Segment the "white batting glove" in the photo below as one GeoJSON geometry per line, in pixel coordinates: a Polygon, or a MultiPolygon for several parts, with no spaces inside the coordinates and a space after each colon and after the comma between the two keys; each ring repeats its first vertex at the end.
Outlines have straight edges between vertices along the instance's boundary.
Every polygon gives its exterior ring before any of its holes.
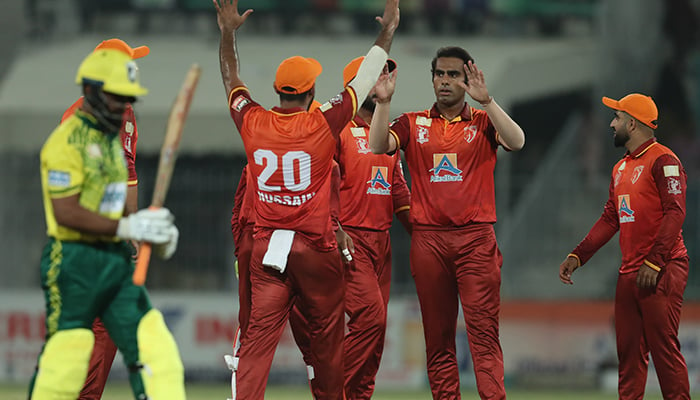
{"type": "Polygon", "coordinates": [[[167,242],[162,244],[158,244],[153,247],[155,254],[160,258],[164,260],[171,258],[175,251],[176,251],[179,237],[179,232],[176,226],[172,224],[170,231],[170,240],[167,242]]]}
{"type": "Polygon", "coordinates": [[[156,244],[163,244],[171,241],[174,216],[165,208],[158,209],[144,209],[120,219],[116,234],[120,238],[128,240],[144,241],[156,244]]]}

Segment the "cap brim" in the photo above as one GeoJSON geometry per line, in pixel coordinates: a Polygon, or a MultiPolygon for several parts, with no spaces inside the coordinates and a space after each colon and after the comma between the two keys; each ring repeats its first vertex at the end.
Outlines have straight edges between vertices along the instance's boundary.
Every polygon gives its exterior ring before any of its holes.
{"type": "Polygon", "coordinates": [[[136,59],[141,58],[147,56],[150,52],[150,48],[147,46],[140,46],[132,49],[133,51],[133,57],[131,58],[136,59]]]}
{"type": "Polygon", "coordinates": [[[397,67],[397,63],[392,59],[389,58],[387,61],[388,67],[388,71],[390,72],[394,71],[397,67]]]}
{"type": "Polygon", "coordinates": [[[602,97],[602,103],[606,106],[612,109],[616,110],[620,110],[621,108],[619,102],[619,101],[613,99],[608,97],[602,97]]]}

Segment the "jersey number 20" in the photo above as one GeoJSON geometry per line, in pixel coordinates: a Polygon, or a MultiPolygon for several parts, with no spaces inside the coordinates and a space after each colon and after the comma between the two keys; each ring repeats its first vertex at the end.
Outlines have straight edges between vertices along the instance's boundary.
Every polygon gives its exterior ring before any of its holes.
{"type": "MultiPolygon", "coordinates": [[[[309,154],[302,151],[288,151],[281,158],[282,171],[284,186],[287,190],[295,192],[303,191],[309,187],[311,182],[311,158],[309,154]],[[298,183],[295,171],[295,165],[298,165],[298,183]]],[[[273,192],[282,191],[281,186],[272,185],[268,185],[267,182],[274,173],[278,170],[280,157],[272,151],[264,149],[259,149],[254,152],[255,163],[265,167],[257,178],[259,190],[273,192]]]]}

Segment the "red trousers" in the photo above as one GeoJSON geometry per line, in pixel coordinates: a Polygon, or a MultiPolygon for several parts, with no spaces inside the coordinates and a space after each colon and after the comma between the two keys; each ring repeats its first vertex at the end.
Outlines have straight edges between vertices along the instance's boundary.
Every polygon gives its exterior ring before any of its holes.
{"type": "Polygon", "coordinates": [[[97,400],[101,399],[117,349],[99,318],[95,318],[92,328],[95,339],[94,346],[89,365],[88,372],[85,384],[79,396],[79,400],[97,400]]]}
{"type": "Polygon", "coordinates": [[[251,294],[252,306],[248,327],[242,338],[236,386],[238,390],[238,398],[242,400],[262,400],[274,353],[292,308],[295,304],[308,323],[311,366],[315,369],[315,384],[319,392],[318,399],[343,399],[343,356],[344,316],[344,268],[338,261],[338,253],[336,249],[324,252],[316,250],[301,236],[296,234],[288,258],[287,267],[284,273],[262,265],[262,258],[267,250],[269,239],[255,239],[250,266],[251,294]]]}
{"type": "Polygon", "coordinates": [[[618,391],[620,400],[643,400],[648,370],[649,354],[651,354],[664,399],[690,399],[688,370],[680,348],[678,333],[683,294],[687,283],[689,263],[688,257],[669,261],[658,278],[656,289],[639,289],[636,284],[637,273],[619,274],[615,299],[615,325],[619,366],[619,378],[618,391]]]}
{"type": "Polygon", "coordinates": [[[386,317],[391,281],[391,249],[389,232],[344,227],[345,232],[353,239],[355,250],[353,260],[346,272],[346,288],[345,311],[349,318],[347,324],[348,331],[344,340],[345,386],[345,392],[347,400],[362,399],[370,399],[374,391],[376,376],[383,352],[386,327],[386,317]]]}
{"type": "Polygon", "coordinates": [[[251,298],[250,277],[249,266],[254,242],[253,235],[253,231],[254,225],[250,224],[244,227],[238,243],[235,243],[236,249],[236,254],[238,263],[239,297],[239,310],[238,314],[240,334],[242,335],[247,329],[251,307],[251,298]]]}
{"type": "Polygon", "coordinates": [[[500,290],[502,257],[497,244],[492,224],[473,224],[459,229],[447,230],[413,230],[410,254],[411,270],[415,282],[421,310],[426,346],[428,375],[433,399],[461,399],[455,339],[459,302],[461,301],[479,396],[483,399],[505,399],[503,357],[499,339],[500,290]]]}

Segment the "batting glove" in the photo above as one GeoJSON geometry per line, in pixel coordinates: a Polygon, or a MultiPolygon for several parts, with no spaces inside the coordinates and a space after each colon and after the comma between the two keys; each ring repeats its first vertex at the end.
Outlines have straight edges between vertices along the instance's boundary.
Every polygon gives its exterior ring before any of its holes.
{"type": "Polygon", "coordinates": [[[170,240],[166,243],[155,245],[153,248],[156,255],[160,258],[164,260],[171,258],[175,251],[176,251],[179,237],[179,232],[176,226],[172,224],[170,231],[170,240]]]}
{"type": "Polygon", "coordinates": [[[174,228],[173,222],[174,218],[168,209],[163,208],[157,209],[144,209],[120,219],[118,225],[116,235],[123,239],[149,242],[155,244],[164,244],[170,241],[173,235],[172,229],[174,228]]]}

